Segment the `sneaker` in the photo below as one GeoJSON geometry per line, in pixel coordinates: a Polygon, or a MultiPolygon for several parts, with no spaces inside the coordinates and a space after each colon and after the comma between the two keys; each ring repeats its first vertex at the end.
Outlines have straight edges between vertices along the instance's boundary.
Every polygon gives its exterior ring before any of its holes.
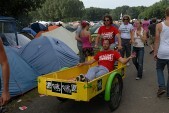
{"type": "Polygon", "coordinates": [[[166,92],[166,90],[161,88],[159,88],[157,93],[157,97],[158,97],[166,92]]]}
{"type": "Polygon", "coordinates": [[[140,80],[141,78],[140,77],[136,77],[136,80],[140,80]]]}
{"type": "Polygon", "coordinates": [[[80,81],[84,82],[85,80],[85,76],[82,74],[80,74],[80,75],[76,77],[76,81],[80,81]]]}
{"type": "Polygon", "coordinates": [[[166,97],[169,99],[169,96],[166,97]]]}

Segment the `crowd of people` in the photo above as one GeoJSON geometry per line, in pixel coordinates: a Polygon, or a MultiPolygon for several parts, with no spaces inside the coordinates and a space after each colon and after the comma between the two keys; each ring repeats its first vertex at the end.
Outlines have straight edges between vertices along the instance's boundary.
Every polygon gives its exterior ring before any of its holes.
{"type": "MultiPolygon", "coordinates": [[[[145,47],[146,46],[150,46],[151,52],[150,50],[149,54],[154,54],[154,58],[156,61],[156,66],[157,76],[159,88],[157,93],[157,97],[167,92],[167,96],[169,99],[169,79],[166,87],[165,82],[164,75],[163,71],[166,64],[168,67],[168,73],[169,71],[169,33],[168,35],[169,29],[169,8],[167,8],[165,14],[166,18],[162,21],[158,22],[156,18],[148,19],[145,16],[144,20],[135,20],[131,22],[131,19],[129,15],[125,15],[123,16],[121,24],[119,25],[114,26],[112,17],[109,15],[104,16],[103,21],[103,25],[99,28],[97,37],[96,37],[94,41],[95,45],[94,48],[98,48],[100,44],[100,46],[104,49],[100,49],[100,52],[96,53],[92,60],[88,61],[84,60],[87,56],[85,52],[82,50],[85,48],[83,45],[88,42],[91,46],[91,37],[89,36],[84,36],[87,37],[85,41],[83,41],[83,37],[85,37],[80,34],[84,34],[84,25],[83,27],[84,21],[81,24],[81,25],[76,32],[76,39],[78,42],[78,44],[80,59],[78,66],[85,65],[89,65],[97,61],[99,65],[88,70],[87,74],[79,76],[82,77],[87,81],[93,80],[95,78],[111,71],[114,69],[114,65],[115,61],[119,61],[123,63],[127,63],[127,66],[129,66],[129,59],[132,59],[132,61],[137,71],[136,81],[137,80],[141,80],[143,76],[144,51],[145,47]],[[113,48],[118,48],[118,51],[117,51],[113,48]],[[110,57],[110,56],[114,56],[115,57],[110,57]]],[[[86,20],[85,23],[89,23],[86,20]]],[[[89,24],[85,24],[88,25],[89,27],[89,24]]],[[[79,77],[78,80],[80,80],[79,77]]]]}

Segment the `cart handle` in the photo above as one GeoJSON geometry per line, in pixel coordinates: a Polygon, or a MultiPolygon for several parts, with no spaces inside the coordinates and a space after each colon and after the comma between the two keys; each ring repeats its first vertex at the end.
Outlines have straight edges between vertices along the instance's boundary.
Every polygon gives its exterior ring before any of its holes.
{"type": "Polygon", "coordinates": [[[114,73],[110,74],[110,76],[109,76],[106,84],[105,93],[104,97],[105,101],[110,101],[110,92],[112,84],[113,79],[114,81],[115,76],[120,76],[120,73],[116,72],[112,72],[114,73]]]}

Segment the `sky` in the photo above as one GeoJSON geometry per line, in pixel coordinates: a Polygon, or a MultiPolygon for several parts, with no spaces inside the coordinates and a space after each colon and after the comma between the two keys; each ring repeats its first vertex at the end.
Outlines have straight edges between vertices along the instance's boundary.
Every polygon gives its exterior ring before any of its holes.
{"type": "Polygon", "coordinates": [[[124,6],[122,5],[127,5],[131,7],[134,6],[147,6],[147,7],[155,3],[161,1],[159,0],[79,0],[82,1],[85,7],[86,8],[93,7],[104,8],[115,9],[117,7],[124,6]]]}

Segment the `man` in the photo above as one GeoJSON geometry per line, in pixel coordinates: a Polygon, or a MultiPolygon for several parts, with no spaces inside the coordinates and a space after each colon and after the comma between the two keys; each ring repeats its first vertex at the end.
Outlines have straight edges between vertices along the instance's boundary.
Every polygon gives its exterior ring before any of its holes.
{"type": "MultiPolygon", "coordinates": [[[[82,45],[82,41],[80,37],[80,34],[82,29],[81,25],[79,25],[76,31],[76,35],[75,38],[77,41],[77,45],[79,52],[80,62],[79,60],[80,63],[85,61],[85,55],[83,53],[82,45]]],[[[83,21],[82,20],[82,22],[83,22],[83,21]]]]}
{"type": "MultiPolygon", "coordinates": [[[[123,19],[123,23],[122,23],[119,28],[122,44],[122,48],[120,52],[123,58],[124,57],[125,57],[126,54],[126,57],[129,57],[131,53],[131,43],[133,44],[134,40],[133,36],[134,36],[133,28],[134,29],[132,25],[133,24],[128,23],[130,22],[130,16],[128,15],[124,15],[122,21],[123,19]]],[[[129,63],[126,65],[130,65],[129,63]]]]}
{"type": "Polygon", "coordinates": [[[149,44],[151,49],[150,53],[151,55],[154,51],[154,45],[155,33],[156,29],[155,31],[156,27],[156,18],[154,18],[153,17],[152,22],[153,23],[148,26],[149,32],[149,44]]]}
{"type": "Polygon", "coordinates": [[[112,17],[110,15],[106,15],[105,17],[104,15],[103,22],[104,20],[104,25],[99,28],[97,38],[96,36],[95,44],[95,48],[98,48],[99,42],[101,37],[101,40],[102,44],[104,40],[107,39],[109,40],[111,45],[110,46],[111,49],[115,49],[113,48],[116,47],[115,39],[115,35],[118,39],[118,49],[121,49],[122,48],[121,44],[121,40],[118,29],[116,27],[112,26],[112,17]]]}
{"type": "MultiPolygon", "coordinates": [[[[156,61],[156,67],[158,83],[159,88],[157,94],[158,97],[166,92],[166,90],[165,79],[163,71],[166,64],[168,68],[168,74],[169,72],[169,42],[168,44],[169,40],[169,7],[168,7],[165,12],[166,20],[162,22],[157,24],[156,29],[155,45],[154,52],[154,57],[156,61]]],[[[167,87],[167,96],[169,100],[169,80],[168,78],[167,87]]]]}
{"type": "MultiPolygon", "coordinates": [[[[97,61],[98,61],[98,66],[93,67],[89,69],[86,75],[85,74],[85,80],[83,81],[90,81],[96,78],[97,77],[98,77],[111,71],[114,70],[114,62],[117,60],[123,63],[127,63],[128,61],[134,57],[134,55],[129,56],[131,57],[126,58],[122,58],[119,52],[115,51],[110,49],[110,41],[107,39],[106,38],[103,42],[103,48],[104,50],[97,53],[92,60],[84,62],[85,63],[79,63],[78,66],[84,65],[88,65],[92,64],[97,61]]],[[[80,75],[76,80],[82,80],[82,79],[84,76],[80,75]]]]}
{"type": "MultiPolygon", "coordinates": [[[[1,106],[7,103],[7,102],[10,98],[9,89],[8,90],[9,82],[9,77],[10,73],[9,66],[6,54],[5,53],[1,39],[0,40],[0,62],[2,71],[3,85],[3,89],[2,94],[0,98],[0,104],[1,106]]],[[[1,83],[0,84],[0,89],[1,87],[1,83]]],[[[0,81],[1,82],[1,79],[0,81]]]]}

